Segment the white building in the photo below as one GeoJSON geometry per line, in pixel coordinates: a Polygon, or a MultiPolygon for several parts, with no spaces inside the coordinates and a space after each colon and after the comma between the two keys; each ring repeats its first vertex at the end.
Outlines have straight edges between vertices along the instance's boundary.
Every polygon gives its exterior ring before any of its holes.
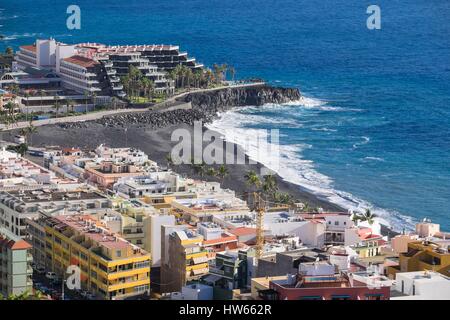
{"type": "Polygon", "coordinates": [[[197,283],[199,284],[194,284],[183,286],[181,292],[171,293],[171,299],[174,300],[213,300],[213,287],[206,285],[197,283]]]}
{"type": "Polygon", "coordinates": [[[417,272],[411,272],[397,273],[396,278],[394,291],[391,294],[391,300],[450,300],[450,279],[447,277],[439,273],[427,271],[421,271],[417,272]]]}
{"type": "Polygon", "coordinates": [[[157,267],[161,266],[161,252],[162,248],[161,239],[161,226],[164,225],[167,227],[170,226],[175,226],[176,223],[174,215],[151,215],[144,220],[144,232],[145,236],[144,243],[144,249],[150,252],[151,254],[152,267],[157,267]]]}
{"type": "Polygon", "coordinates": [[[118,162],[122,163],[138,165],[142,165],[148,163],[156,168],[156,162],[149,160],[148,155],[142,151],[138,149],[134,148],[114,148],[108,147],[102,144],[96,148],[95,152],[101,160],[106,161],[118,162]]]}
{"type": "MultiPolygon", "coordinates": [[[[285,211],[278,212],[266,212],[264,215],[264,229],[268,231],[268,234],[275,236],[297,236],[303,244],[317,247],[321,247],[324,243],[326,226],[322,221],[312,220],[304,220],[301,216],[285,211]]],[[[256,214],[253,212],[229,212],[227,213],[221,213],[213,216],[213,221],[225,228],[233,229],[242,227],[251,228],[256,228],[256,214]]]]}
{"type": "Polygon", "coordinates": [[[299,270],[298,270],[300,274],[308,276],[317,276],[334,275],[336,270],[335,266],[329,262],[327,261],[319,261],[315,262],[308,262],[300,263],[299,266],[299,270]]]}

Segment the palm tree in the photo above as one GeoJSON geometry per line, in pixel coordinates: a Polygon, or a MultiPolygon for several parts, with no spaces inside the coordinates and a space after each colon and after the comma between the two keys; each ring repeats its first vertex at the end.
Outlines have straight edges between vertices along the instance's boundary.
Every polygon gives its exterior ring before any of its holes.
{"type": "Polygon", "coordinates": [[[220,177],[222,184],[224,180],[229,173],[228,168],[224,165],[223,164],[218,168],[217,172],[217,176],[220,177]]]}
{"type": "Polygon", "coordinates": [[[55,103],[54,104],[54,108],[56,113],[55,116],[57,119],[59,111],[61,106],[60,105],[60,98],[59,96],[55,96],[54,99],[55,103]]]}
{"type": "Polygon", "coordinates": [[[44,90],[39,90],[38,93],[40,97],[40,105],[42,108],[43,100],[43,96],[45,92],[44,90]]]}
{"type": "Polygon", "coordinates": [[[206,171],[206,164],[203,160],[201,164],[194,164],[193,167],[195,172],[199,175],[203,177],[206,171]]]}
{"type": "Polygon", "coordinates": [[[217,175],[217,173],[215,169],[211,167],[207,169],[206,172],[207,175],[212,177],[216,177],[217,175]]]}
{"type": "Polygon", "coordinates": [[[307,202],[303,204],[303,206],[302,211],[305,212],[309,212],[311,211],[311,207],[309,203],[307,202]]]}
{"type": "Polygon", "coordinates": [[[88,111],[88,98],[90,98],[90,94],[89,91],[85,90],[87,91],[84,91],[83,96],[84,94],[85,106],[85,112],[87,115],[88,111]]]}
{"type": "Polygon", "coordinates": [[[236,72],[234,67],[233,66],[229,66],[228,68],[232,81],[233,82],[234,82],[235,74],[236,72]]]}
{"type": "Polygon", "coordinates": [[[254,188],[255,189],[259,189],[261,186],[261,181],[259,177],[255,171],[251,170],[247,172],[244,177],[247,185],[254,188]]]}
{"type": "Polygon", "coordinates": [[[6,126],[7,127],[9,127],[9,125],[13,125],[17,123],[18,121],[16,114],[16,112],[17,104],[11,101],[10,101],[4,106],[4,110],[2,110],[2,119],[6,126]]]}
{"type": "Polygon", "coordinates": [[[29,139],[29,145],[32,145],[32,140],[33,134],[37,132],[38,128],[37,127],[33,125],[33,121],[31,116],[28,127],[26,128],[27,132],[27,137],[28,135],[27,142],[29,139]]]}
{"type": "Polygon", "coordinates": [[[215,82],[215,76],[214,72],[210,69],[208,68],[205,73],[206,87],[208,87],[213,83],[215,82]]]}
{"type": "Polygon", "coordinates": [[[5,50],[5,55],[9,56],[13,56],[14,55],[14,51],[12,47],[7,47],[5,50]]]}
{"type": "Polygon", "coordinates": [[[7,150],[11,150],[21,155],[22,156],[24,156],[27,151],[28,151],[28,147],[26,143],[22,143],[16,146],[8,146],[7,150]]]}
{"type": "Polygon", "coordinates": [[[126,75],[121,78],[121,83],[122,83],[124,88],[127,95],[130,96],[130,92],[131,86],[130,88],[131,82],[131,80],[129,75],[126,75]]]}
{"type": "Polygon", "coordinates": [[[273,196],[276,191],[278,190],[278,186],[276,178],[274,175],[266,175],[265,177],[264,175],[264,180],[263,182],[262,189],[266,196],[270,196],[269,195],[273,196]]]}
{"type": "Polygon", "coordinates": [[[218,84],[221,78],[221,68],[218,64],[214,63],[216,64],[213,64],[213,71],[215,79],[216,84],[218,84]]]}
{"type": "Polygon", "coordinates": [[[223,81],[226,80],[227,76],[228,65],[227,64],[223,64],[220,66],[221,74],[222,79],[221,77],[222,82],[223,81]]]}
{"type": "Polygon", "coordinates": [[[111,99],[111,104],[109,105],[111,105],[113,110],[115,110],[117,106],[117,98],[113,96],[111,99]]]}
{"type": "Polygon", "coordinates": [[[375,222],[374,218],[375,220],[376,215],[372,213],[370,209],[366,209],[365,213],[360,216],[360,220],[362,221],[366,221],[369,225],[371,225],[375,222]]]}
{"type": "Polygon", "coordinates": [[[66,114],[69,113],[69,109],[73,114],[75,102],[76,101],[68,99],[67,101],[66,99],[66,114]]]}
{"type": "Polygon", "coordinates": [[[174,163],[172,157],[170,153],[166,155],[167,166],[170,168],[174,163]]]}
{"type": "Polygon", "coordinates": [[[26,121],[28,121],[28,117],[29,105],[29,100],[30,94],[27,92],[24,93],[24,97],[26,100],[26,121]]]}
{"type": "Polygon", "coordinates": [[[275,192],[273,196],[275,201],[282,204],[289,204],[289,205],[293,203],[293,197],[289,194],[287,193],[275,192]]]}
{"type": "Polygon", "coordinates": [[[356,226],[357,224],[359,223],[357,222],[361,220],[361,216],[359,214],[355,213],[353,213],[352,216],[351,221],[352,219],[352,221],[356,226]]]}
{"type": "Polygon", "coordinates": [[[92,93],[91,98],[92,96],[93,105],[93,109],[94,111],[96,107],[96,103],[97,95],[94,91],[94,93],[92,93]]]}
{"type": "Polygon", "coordinates": [[[191,84],[192,78],[193,80],[193,75],[192,70],[188,67],[186,67],[184,73],[184,75],[186,79],[188,89],[190,90],[191,84]]]}

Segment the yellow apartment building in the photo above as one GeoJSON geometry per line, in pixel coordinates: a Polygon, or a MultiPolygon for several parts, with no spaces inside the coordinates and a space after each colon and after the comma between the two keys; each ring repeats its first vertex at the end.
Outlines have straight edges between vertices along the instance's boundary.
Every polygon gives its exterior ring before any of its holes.
{"type": "Polygon", "coordinates": [[[178,230],[169,235],[168,263],[162,265],[161,274],[162,283],[166,284],[163,289],[163,292],[179,292],[183,286],[187,284],[190,281],[196,280],[209,272],[208,252],[202,248],[203,236],[200,235],[190,230],[178,230]]]}
{"type": "Polygon", "coordinates": [[[450,276],[450,255],[447,247],[443,247],[436,243],[428,241],[415,241],[409,243],[407,252],[399,254],[399,265],[394,267],[389,267],[387,270],[388,275],[393,276],[398,272],[404,272],[425,271],[425,270],[438,272],[446,276],[450,276]]]}
{"type": "Polygon", "coordinates": [[[114,300],[150,293],[150,254],[116,235],[111,233],[90,216],[82,215],[75,216],[58,216],[45,219],[45,249],[47,266],[51,266],[51,270],[63,277],[67,277],[66,270],[69,265],[77,265],[81,270],[81,285],[82,289],[89,291],[101,299],[114,300]]]}

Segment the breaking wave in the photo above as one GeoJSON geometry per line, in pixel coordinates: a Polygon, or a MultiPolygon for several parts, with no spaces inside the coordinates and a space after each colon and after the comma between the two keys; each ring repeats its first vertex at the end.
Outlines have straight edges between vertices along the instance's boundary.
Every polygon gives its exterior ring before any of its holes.
{"type": "MultiPolygon", "coordinates": [[[[377,216],[378,221],[396,230],[400,230],[404,227],[408,229],[413,229],[414,223],[413,219],[396,211],[380,208],[347,192],[335,189],[333,185],[333,179],[316,170],[316,164],[312,161],[304,158],[303,151],[312,147],[308,144],[276,144],[269,141],[254,143],[243,143],[246,137],[261,135],[268,130],[250,127],[263,124],[269,127],[285,123],[296,124],[294,120],[282,120],[254,112],[257,107],[245,107],[237,110],[229,111],[221,114],[219,119],[207,125],[208,129],[219,132],[228,141],[241,146],[250,159],[260,163],[275,172],[286,181],[297,185],[321,199],[335,204],[345,209],[360,211],[370,208],[377,216]],[[250,111],[249,113],[241,111],[250,111]]],[[[264,111],[277,109],[284,110],[293,106],[300,108],[323,108],[326,102],[311,98],[303,98],[302,100],[282,105],[269,104],[258,108],[264,111]]],[[[363,136],[361,142],[354,145],[355,148],[370,142],[370,138],[363,136]]],[[[373,157],[366,157],[365,160],[384,161],[384,159],[373,157]]],[[[335,129],[321,128],[315,130],[332,131],[335,129]]]]}

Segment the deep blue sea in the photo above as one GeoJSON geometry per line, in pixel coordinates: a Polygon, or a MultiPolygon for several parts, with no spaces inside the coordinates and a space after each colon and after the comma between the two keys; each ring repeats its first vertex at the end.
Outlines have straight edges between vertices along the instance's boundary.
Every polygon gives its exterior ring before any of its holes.
{"type": "Polygon", "coordinates": [[[76,0],[0,0],[0,34],[7,36],[0,44],[0,49],[33,42],[37,38],[52,37],[65,42],[100,42],[110,44],[165,43],[176,44],[207,65],[227,63],[236,67],[238,77],[262,77],[274,84],[298,87],[306,97],[303,101],[285,106],[272,105],[259,109],[248,107],[227,115],[212,125],[217,129],[252,130],[280,128],[280,174],[288,180],[302,185],[322,196],[349,207],[370,207],[399,231],[426,217],[441,224],[442,229],[450,231],[450,2],[446,0],[320,0],[220,0],[76,0]],[[66,7],[74,2],[81,7],[82,30],[72,31],[66,28],[66,7]],[[366,9],[372,3],[381,7],[381,30],[367,30],[366,25],[366,9]]]}

